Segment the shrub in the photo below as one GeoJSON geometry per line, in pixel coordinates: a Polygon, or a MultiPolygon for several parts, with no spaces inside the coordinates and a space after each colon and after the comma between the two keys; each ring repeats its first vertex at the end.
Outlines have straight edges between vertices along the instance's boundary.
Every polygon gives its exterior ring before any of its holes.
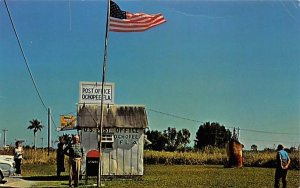
{"type": "MultiPolygon", "coordinates": [[[[226,163],[226,154],[225,149],[213,148],[209,147],[202,150],[195,152],[176,152],[154,151],[144,151],[144,160],[145,164],[157,164],[180,165],[221,165],[226,163]]],[[[244,166],[249,167],[258,167],[271,168],[275,168],[276,162],[276,151],[262,151],[258,152],[250,151],[243,151],[244,166]]],[[[291,159],[290,169],[294,169],[299,170],[300,165],[299,160],[300,157],[299,152],[294,152],[289,154],[291,159]]]]}
{"type": "MultiPolygon", "coordinates": [[[[24,148],[23,153],[23,158],[22,163],[25,164],[56,164],[56,152],[55,150],[51,150],[49,153],[49,157],[47,149],[37,149],[36,151],[33,149],[24,148]]],[[[0,153],[2,155],[13,155],[13,148],[9,148],[11,149],[3,150],[0,153]]]]}
{"type": "MultiPolygon", "coordinates": [[[[197,151],[183,152],[172,152],[158,151],[144,150],[144,164],[152,164],[185,165],[220,165],[225,164],[226,160],[226,154],[225,149],[215,148],[209,147],[202,150],[197,151]]],[[[260,151],[256,152],[252,151],[243,151],[244,166],[249,167],[257,167],[274,168],[276,164],[276,151],[260,151]]],[[[56,150],[51,150],[48,157],[48,151],[45,149],[37,149],[37,150],[25,148],[22,162],[25,164],[56,164],[56,150]]],[[[290,169],[300,170],[300,151],[290,153],[291,162],[290,169]]],[[[1,155],[13,155],[13,149],[9,148],[11,149],[0,150],[1,155]]]]}

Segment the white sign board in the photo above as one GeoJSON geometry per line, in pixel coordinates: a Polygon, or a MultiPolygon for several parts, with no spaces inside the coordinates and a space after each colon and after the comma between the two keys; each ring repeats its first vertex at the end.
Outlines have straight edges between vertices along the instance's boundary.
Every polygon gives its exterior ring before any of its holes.
{"type": "MultiPolygon", "coordinates": [[[[101,104],[102,84],[103,83],[97,82],[80,82],[79,101],[79,103],[92,104],[101,104]]],[[[114,83],[109,83],[105,82],[104,86],[103,95],[104,93],[103,103],[106,104],[114,104],[114,83]]]]}

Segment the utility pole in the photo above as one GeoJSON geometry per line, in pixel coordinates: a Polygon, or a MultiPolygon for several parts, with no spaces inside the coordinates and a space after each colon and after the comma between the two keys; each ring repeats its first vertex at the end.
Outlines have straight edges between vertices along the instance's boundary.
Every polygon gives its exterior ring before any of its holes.
{"type": "Polygon", "coordinates": [[[44,138],[43,137],[39,138],[41,139],[42,150],[43,148],[43,142],[44,138]]]}
{"type": "Polygon", "coordinates": [[[214,146],[217,147],[217,145],[218,133],[217,128],[215,134],[215,139],[214,146]]]}
{"type": "Polygon", "coordinates": [[[3,147],[6,147],[6,132],[9,130],[5,129],[2,129],[2,130],[4,134],[4,138],[3,147]]]}
{"type": "Polygon", "coordinates": [[[237,141],[239,140],[238,136],[239,132],[238,134],[239,128],[234,127],[233,132],[232,138],[237,141]]]}
{"type": "Polygon", "coordinates": [[[40,138],[42,143],[40,144],[42,144],[41,149],[42,147],[42,154],[44,154],[44,149],[43,144],[44,138],[42,137],[40,138]]]}
{"type": "Polygon", "coordinates": [[[48,157],[49,155],[51,144],[51,110],[52,109],[48,108],[48,157]]]}

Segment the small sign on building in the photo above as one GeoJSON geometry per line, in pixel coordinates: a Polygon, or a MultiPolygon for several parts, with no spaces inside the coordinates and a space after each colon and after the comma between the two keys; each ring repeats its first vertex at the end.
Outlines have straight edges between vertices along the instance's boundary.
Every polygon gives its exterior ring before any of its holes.
{"type": "Polygon", "coordinates": [[[61,115],[60,118],[60,125],[61,125],[60,129],[64,130],[69,129],[74,129],[76,124],[76,116],[72,115],[61,115]]]}

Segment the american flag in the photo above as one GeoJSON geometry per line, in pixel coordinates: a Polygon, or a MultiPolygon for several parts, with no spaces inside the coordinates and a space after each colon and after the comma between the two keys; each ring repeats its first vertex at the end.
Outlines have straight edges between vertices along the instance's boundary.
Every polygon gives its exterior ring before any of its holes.
{"type": "Polygon", "coordinates": [[[162,14],[155,14],[151,15],[143,13],[131,13],[124,11],[121,10],[117,4],[112,1],[110,3],[110,31],[119,32],[141,32],[149,29],[153,27],[161,24],[165,22],[167,22],[166,21],[162,14]]]}

